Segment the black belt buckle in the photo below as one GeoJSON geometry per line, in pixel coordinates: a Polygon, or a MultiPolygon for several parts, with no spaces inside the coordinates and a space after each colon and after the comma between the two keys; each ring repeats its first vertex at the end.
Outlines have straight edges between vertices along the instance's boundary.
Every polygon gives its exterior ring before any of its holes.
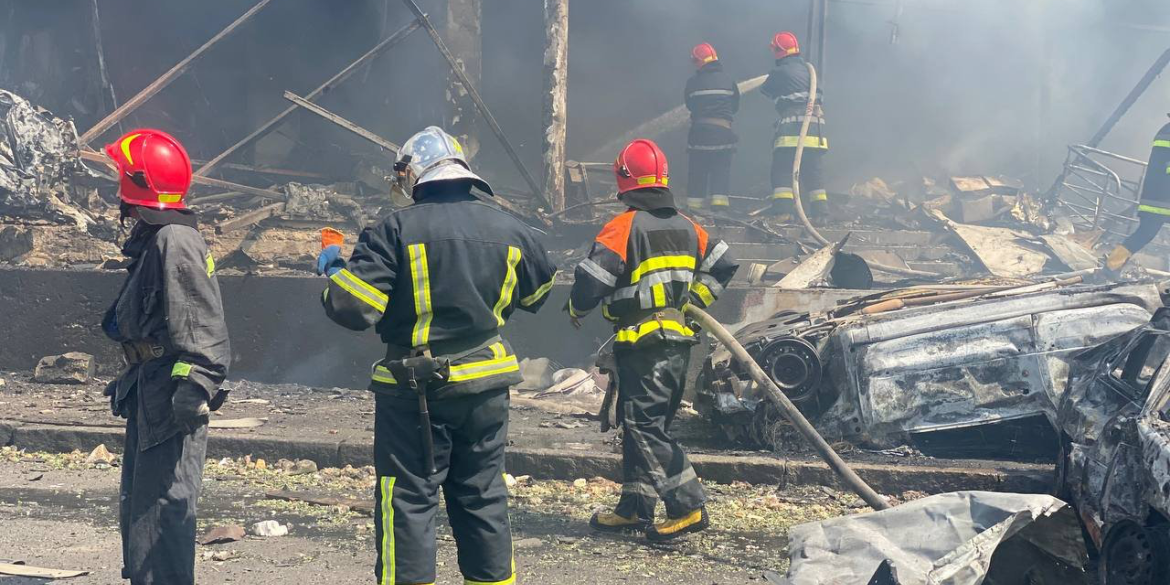
{"type": "Polygon", "coordinates": [[[423,449],[421,456],[424,470],[428,476],[436,473],[434,461],[434,446],[427,397],[427,389],[431,383],[444,381],[449,378],[450,362],[445,358],[436,359],[430,356],[429,351],[424,354],[404,359],[388,361],[384,364],[398,382],[409,388],[417,394],[420,420],[420,438],[423,449]]]}

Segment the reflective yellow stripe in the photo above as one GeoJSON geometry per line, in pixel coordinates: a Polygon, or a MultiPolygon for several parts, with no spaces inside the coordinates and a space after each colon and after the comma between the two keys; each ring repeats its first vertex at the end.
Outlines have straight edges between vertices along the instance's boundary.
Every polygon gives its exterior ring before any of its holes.
{"type": "Polygon", "coordinates": [[[330,280],[357,298],[377,309],[380,313],[385,311],[388,300],[388,296],[362,280],[346,269],[342,269],[329,276],[330,280]]]}
{"type": "Polygon", "coordinates": [[[568,309],[570,316],[576,318],[580,318],[584,317],[589,313],[580,313],[575,310],[572,304],[572,300],[569,298],[568,305],[568,309]]]}
{"type": "Polygon", "coordinates": [[[207,277],[212,277],[215,271],[215,262],[213,257],[211,253],[209,252],[206,257],[205,261],[207,277]]]}
{"type": "Polygon", "coordinates": [[[709,306],[713,303],[715,299],[708,286],[698,281],[694,281],[690,286],[690,290],[698,296],[704,307],[709,306]]]}
{"type": "Polygon", "coordinates": [[[172,378],[187,378],[193,367],[192,364],[184,362],[175,362],[171,374],[172,378]]]}
{"type": "Polygon", "coordinates": [[[775,190],[772,194],[771,199],[777,199],[792,200],[795,196],[793,191],[789,189],[783,190],[775,190]]]}
{"type": "MultiPolygon", "coordinates": [[[[656,175],[652,176],[639,177],[637,180],[637,185],[644,185],[653,184],[659,182],[657,176],[656,175]]],[[[660,182],[664,185],[668,185],[669,176],[663,176],[660,182]]]]}
{"type": "Polygon", "coordinates": [[[412,334],[412,344],[416,347],[428,344],[430,326],[433,319],[429,279],[429,269],[425,244],[415,244],[408,247],[411,269],[416,319],[412,334]]]}
{"type": "Polygon", "coordinates": [[[176,203],[182,200],[182,194],[172,194],[160,193],[158,196],[158,201],[162,203],[176,203]]]}
{"type": "Polygon", "coordinates": [[[602,305],[602,312],[603,318],[607,320],[612,322],[618,320],[609,312],[609,305],[602,305]]]}
{"type": "Polygon", "coordinates": [[[520,304],[526,307],[530,306],[537,302],[547,294],[554,284],[555,279],[559,271],[556,271],[548,281],[537,289],[534,293],[520,300],[520,304]]]}
{"type": "Polygon", "coordinates": [[[394,584],[396,568],[395,563],[394,514],[392,499],[394,486],[396,477],[380,477],[382,525],[383,529],[381,546],[382,554],[382,574],[381,583],[388,584],[394,584]]]}
{"type": "Polygon", "coordinates": [[[1170,148],[1170,140],[1155,140],[1153,143],[1153,147],[1157,147],[1170,148]]]}
{"type": "Polygon", "coordinates": [[[827,192],[818,190],[819,191],[814,191],[810,194],[812,201],[827,201],[827,192]]]}
{"type": "Polygon", "coordinates": [[[694,269],[696,265],[696,260],[694,256],[688,255],[681,255],[677,256],[662,256],[650,258],[643,262],[631,273],[630,280],[631,284],[637,283],[644,274],[651,271],[666,269],[694,269]]]}
{"type": "Polygon", "coordinates": [[[138,138],[142,134],[133,134],[123,139],[120,146],[123,154],[129,164],[134,164],[130,151],[130,146],[134,139],[138,138]]]}
{"type": "Polygon", "coordinates": [[[509,246],[506,261],[507,265],[505,277],[502,286],[500,296],[494,308],[493,312],[497,320],[498,326],[502,326],[506,323],[502,314],[504,310],[511,302],[514,290],[518,280],[516,271],[516,267],[521,259],[521,251],[517,247],[509,246]]]}
{"type": "Polygon", "coordinates": [[[1157,215],[1170,216],[1170,208],[1160,207],[1155,206],[1151,205],[1142,204],[1138,206],[1138,211],[1157,215]]]}
{"type": "Polygon", "coordinates": [[[652,290],[653,306],[657,308],[666,306],[665,288],[664,284],[661,283],[653,285],[651,289],[652,290]]]}
{"type": "MultiPolygon", "coordinates": [[[[451,366],[448,382],[463,382],[520,370],[516,356],[507,354],[502,344],[497,343],[492,345],[493,358],[451,366]]],[[[371,379],[376,382],[392,385],[398,384],[392,373],[381,364],[375,366],[371,379]]]]}
{"type": "MultiPolygon", "coordinates": [[[[794,148],[798,146],[799,142],[799,136],[781,136],[776,138],[774,145],[775,148],[794,148]]],[[[806,136],[804,144],[805,148],[828,148],[827,138],[814,136],[806,136]]]]}
{"type": "Polygon", "coordinates": [[[513,575],[506,579],[501,581],[475,581],[467,579],[464,580],[465,585],[512,585],[516,580],[515,571],[513,565],[513,575]]]}
{"type": "Polygon", "coordinates": [[[641,338],[660,329],[664,329],[678,333],[687,336],[693,336],[695,332],[684,325],[674,321],[664,320],[660,322],[656,320],[652,320],[639,325],[636,330],[632,327],[619,330],[616,336],[616,342],[621,343],[635,343],[641,338]]]}

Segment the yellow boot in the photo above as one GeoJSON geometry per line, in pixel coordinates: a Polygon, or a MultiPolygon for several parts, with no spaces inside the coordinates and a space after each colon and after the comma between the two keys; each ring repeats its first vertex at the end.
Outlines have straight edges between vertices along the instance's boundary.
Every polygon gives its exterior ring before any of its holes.
{"type": "Polygon", "coordinates": [[[603,512],[599,511],[594,514],[590,521],[590,526],[596,530],[606,532],[620,532],[634,530],[644,530],[650,525],[649,521],[643,520],[636,517],[630,518],[625,517],[612,512],[603,512]]]}
{"type": "Polygon", "coordinates": [[[1111,271],[1115,272],[1121,269],[1132,255],[1131,251],[1119,244],[1109,253],[1106,259],[1106,268],[1111,271]]]}
{"type": "Polygon", "coordinates": [[[677,538],[685,534],[698,532],[709,527],[709,520],[705,507],[700,507],[679,517],[651,526],[646,532],[647,539],[654,542],[658,542],[670,540],[677,538]]]}

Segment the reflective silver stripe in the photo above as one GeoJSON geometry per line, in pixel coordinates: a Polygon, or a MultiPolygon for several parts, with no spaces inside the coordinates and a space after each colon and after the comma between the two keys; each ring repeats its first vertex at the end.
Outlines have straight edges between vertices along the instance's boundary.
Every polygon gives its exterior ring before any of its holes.
{"type": "Polygon", "coordinates": [[[617,276],[604,269],[592,259],[587,258],[578,265],[589,274],[600,281],[609,286],[615,286],[617,282],[617,276]]]}
{"type": "MultiPolygon", "coordinates": [[[[662,464],[649,445],[645,433],[638,429],[637,424],[626,424],[625,428],[626,438],[632,439],[634,444],[649,467],[646,471],[652,481],[659,485],[665,482],[666,475],[662,464]]],[[[635,421],[633,401],[625,401],[623,407],[623,414],[626,421],[635,421]]]]}
{"type": "Polygon", "coordinates": [[[687,483],[698,479],[693,467],[689,465],[681,473],[675,476],[668,478],[661,483],[661,488],[664,493],[678,488],[687,483]]]}
{"type": "Polygon", "coordinates": [[[610,297],[614,301],[634,299],[640,292],[648,296],[653,285],[679,282],[689,286],[695,276],[691,270],[667,270],[649,274],[644,277],[636,284],[616,290],[610,297]]]}
{"type": "Polygon", "coordinates": [[[728,246],[725,242],[721,240],[715,246],[708,254],[699,267],[699,272],[709,272],[711,269],[728,250],[728,246]]]}
{"type": "MultiPolygon", "coordinates": [[[[782,118],[778,121],[782,124],[801,122],[805,120],[806,116],[802,115],[797,116],[790,116],[782,118]]],[[[811,121],[816,123],[823,124],[825,123],[824,117],[814,116],[811,119],[811,121]]]]}
{"type": "Polygon", "coordinates": [[[711,146],[703,145],[688,145],[688,149],[693,150],[710,151],[729,150],[737,148],[737,144],[728,144],[724,145],[711,146]]]}
{"type": "Polygon", "coordinates": [[[798,92],[780,96],[773,98],[774,101],[793,101],[799,99],[807,101],[808,95],[808,91],[798,92]]]}
{"type": "Polygon", "coordinates": [[[704,90],[697,90],[690,93],[687,97],[708,96],[712,96],[716,95],[723,96],[733,96],[735,91],[726,89],[706,89],[704,90]]]}

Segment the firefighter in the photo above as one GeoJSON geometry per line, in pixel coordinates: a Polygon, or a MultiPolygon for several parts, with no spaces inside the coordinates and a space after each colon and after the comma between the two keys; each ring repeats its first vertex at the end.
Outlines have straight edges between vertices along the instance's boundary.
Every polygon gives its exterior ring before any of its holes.
{"type": "Polygon", "coordinates": [[[394,211],[362,233],[348,261],[341,258],[339,246],[327,247],[318,258],[318,271],[330,279],[322,300],[327,316],[348,329],[363,330],[373,326],[387,347],[385,358],[374,365],[369,388],[376,399],[374,451],[377,474],[375,528],[377,582],[384,585],[434,583],[436,578],[436,515],[441,487],[458,551],[458,565],[467,583],[509,584],[515,581],[504,472],[504,454],[508,428],[509,386],[522,381],[516,355],[498,331],[515,309],[536,313],[552,287],[555,269],[533,230],[497,207],[477,200],[470,190],[474,187],[492,196],[492,188],[471,170],[458,141],[434,125],[414,135],[402,147],[395,164],[395,189],[413,198],[415,204],[394,211]]]}
{"type": "Polygon", "coordinates": [[[731,177],[731,162],[737,146],[738,138],[732,128],[732,121],[739,108],[740,94],[737,86],[725,72],[714,48],[709,43],[701,43],[693,48],[691,53],[692,61],[697,70],[687,82],[684,95],[686,107],[691,112],[691,126],[688,136],[688,208],[700,209],[708,202],[712,209],[728,209],[731,177]]]}
{"type": "Polygon", "coordinates": [[[1164,125],[1155,137],[1144,179],[1138,207],[1139,224],[1135,231],[1109,253],[1106,262],[1107,269],[1114,271],[1120,270],[1132,255],[1150,243],[1156,236],[1160,228],[1170,217],[1170,123],[1164,125]]]}
{"type": "Polygon", "coordinates": [[[614,354],[617,366],[619,419],[624,426],[622,496],[614,512],[597,512],[590,521],[592,528],[603,531],[644,530],[648,539],[658,542],[705,529],[709,523],[705,506],[707,497],[684,451],[669,433],[670,422],[681,401],[691,346],[697,343],[697,335],[681,311],[688,302],[704,308],[711,304],[738,270],[724,242],[710,240],[705,229],[677,211],[668,184],[667,158],[653,141],[638,138],[623,149],[614,163],[619,198],[629,209],[605,225],[592,246],[589,256],[576,267],[574,284],[566,308],[573,326],[580,328],[580,319],[600,304],[603,317],[615,325],[614,354]],[[667,520],[653,525],[657,498],[665,502],[667,520]]]}
{"type": "MultiPolygon", "coordinates": [[[[797,147],[809,97],[810,75],[800,51],[796,36],[790,32],[780,32],[773,37],[771,48],[776,59],[774,67],[761,88],[761,92],[773,101],[779,117],[773,145],[771,214],[788,220],[795,212],[794,193],[792,175],[797,147]]],[[[828,211],[828,199],[823,180],[822,159],[829,146],[825,136],[822,104],[823,92],[818,88],[813,114],[805,141],[800,172],[800,188],[803,206],[808,217],[824,217],[828,211]]]]}
{"type": "Polygon", "coordinates": [[[214,261],[197,227],[197,218],[183,203],[193,175],[187,152],[176,139],[158,130],[140,129],[125,135],[104,149],[118,167],[121,218],[136,220],[121,251],[129,258],[128,275],[114,304],[106,312],[101,325],[106,335],[122,345],[128,366],[107,388],[113,413],[126,419],[120,495],[120,524],[123,553],[122,577],[134,584],[194,584],[196,509],[206,451],[208,415],[222,405],[227,392],[220,389],[230,363],[229,341],[214,261]]]}

